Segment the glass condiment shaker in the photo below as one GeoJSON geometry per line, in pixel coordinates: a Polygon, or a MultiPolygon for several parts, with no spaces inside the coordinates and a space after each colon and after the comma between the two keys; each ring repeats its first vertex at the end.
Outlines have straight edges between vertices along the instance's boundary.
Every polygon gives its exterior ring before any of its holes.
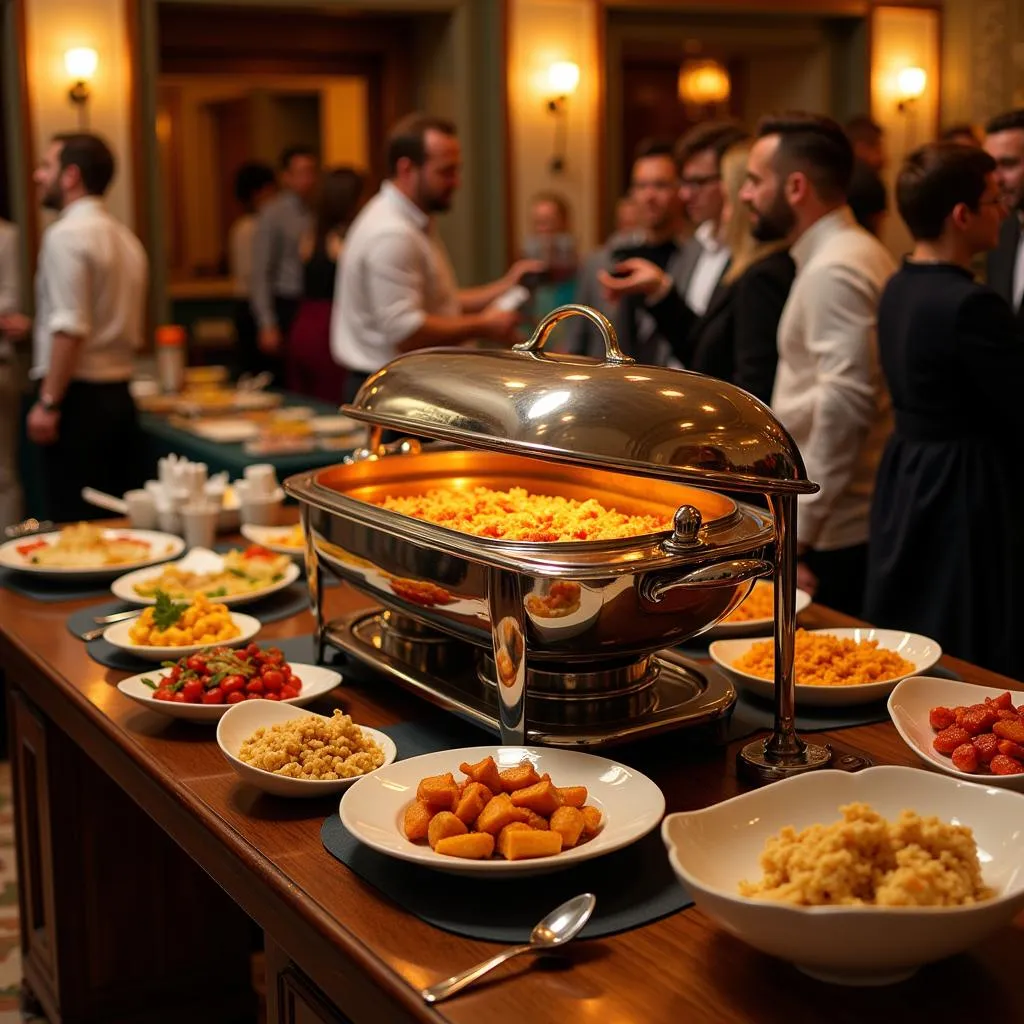
{"type": "Polygon", "coordinates": [[[187,356],[186,332],[183,326],[174,324],[160,325],[156,330],[157,368],[161,390],[167,394],[176,394],[182,390],[187,356]]]}

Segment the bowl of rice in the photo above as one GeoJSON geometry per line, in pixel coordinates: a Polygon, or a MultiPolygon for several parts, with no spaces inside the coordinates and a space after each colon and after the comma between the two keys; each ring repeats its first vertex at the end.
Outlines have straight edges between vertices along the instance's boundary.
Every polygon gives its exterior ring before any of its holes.
{"type": "Polygon", "coordinates": [[[218,721],[217,744],[232,767],[243,780],[273,795],[289,797],[314,797],[337,793],[356,780],[393,762],[398,754],[394,741],[383,732],[356,724],[337,708],[331,716],[296,711],[294,707],[270,700],[253,700],[232,705],[218,721]]]}
{"type": "Polygon", "coordinates": [[[787,961],[817,979],[843,985],[882,985],[904,980],[925,964],[965,951],[1011,921],[1024,905],[1024,800],[1018,794],[913,768],[884,766],[853,773],[825,770],[792,777],[701,810],[671,814],[663,820],[662,833],[673,869],[700,909],[729,933],[761,951],[787,961]]]}
{"type": "MultiPolygon", "coordinates": [[[[794,663],[797,702],[805,706],[830,707],[855,705],[885,700],[900,681],[910,676],[925,673],[937,663],[942,654],[940,644],[928,638],[904,631],[858,627],[812,630],[796,629],[794,663]]],[[[709,656],[734,682],[736,686],[766,700],[774,699],[774,639],[720,639],[709,645],[709,656]]]]}

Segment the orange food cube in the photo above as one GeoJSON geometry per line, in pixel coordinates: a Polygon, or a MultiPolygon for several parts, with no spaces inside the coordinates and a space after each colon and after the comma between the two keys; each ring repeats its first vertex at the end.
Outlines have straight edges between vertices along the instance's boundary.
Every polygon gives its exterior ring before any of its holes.
{"type": "Polygon", "coordinates": [[[469,777],[471,781],[483,784],[493,793],[500,793],[503,789],[502,781],[493,757],[489,756],[474,765],[464,762],[459,766],[461,771],[469,777]]]}
{"type": "Polygon", "coordinates": [[[454,835],[440,840],[434,848],[435,852],[439,854],[467,859],[484,859],[490,857],[494,851],[495,843],[494,836],[488,833],[476,832],[471,832],[463,834],[454,835]]]}
{"type": "Polygon", "coordinates": [[[584,831],[587,836],[591,836],[599,831],[601,827],[603,818],[602,812],[596,807],[592,805],[586,805],[580,809],[584,817],[584,831]]]}
{"type": "Polygon", "coordinates": [[[548,818],[528,808],[525,808],[527,814],[526,823],[530,828],[542,830],[547,830],[549,826],[548,818]]]}
{"type": "Polygon", "coordinates": [[[515,831],[530,831],[530,826],[522,822],[511,822],[499,832],[497,839],[496,848],[499,854],[507,859],[506,853],[509,834],[515,831]]]}
{"type": "Polygon", "coordinates": [[[550,830],[557,832],[562,835],[562,849],[571,848],[577,844],[585,828],[585,819],[581,810],[575,807],[563,806],[554,811],[550,820],[550,830]]]}
{"type": "Polygon", "coordinates": [[[588,792],[586,786],[576,786],[572,787],[560,787],[558,791],[561,797],[563,804],[575,808],[580,808],[586,803],[588,792]]]}
{"type": "Polygon", "coordinates": [[[541,781],[532,763],[525,761],[518,766],[499,772],[501,783],[501,787],[504,791],[509,793],[532,786],[541,781]]]}
{"type": "Polygon", "coordinates": [[[506,833],[506,841],[503,854],[507,860],[512,861],[558,854],[562,848],[562,837],[560,833],[551,830],[541,831],[531,830],[516,830],[506,833]]]}
{"type": "Polygon", "coordinates": [[[466,824],[450,811],[443,811],[438,813],[432,818],[428,827],[428,843],[433,849],[443,839],[464,834],[468,831],[466,824]]]}
{"type": "Polygon", "coordinates": [[[435,812],[429,805],[418,800],[409,804],[406,808],[403,821],[404,832],[409,840],[414,842],[428,839],[428,828],[435,812]]]}
{"type": "Polygon", "coordinates": [[[422,779],[417,790],[417,799],[438,810],[452,810],[458,798],[459,788],[455,782],[453,774],[449,772],[444,774],[422,779]]]}
{"type": "Polygon", "coordinates": [[[468,826],[474,823],[492,797],[491,791],[481,783],[469,782],[464,789],[454,810],[455,815],[468,826]]]}
{"type": "Polygon", "coordinates": [[[526,822],[527,818],[526,810],[514,806],[508,794],[499,794],[491,799],[480,813],[476,821],[476,830],[496,835],[508,824],[515,821],[526,822]]]}
{"type": "Polygon", "coordinates": [[[562,805],[562,800],[558,790],[550,781],[540,781],[533,785],[512,792],[511,797],[512,803],[518,807],[526,807],[542,815],[549,816],[562,805]]]}

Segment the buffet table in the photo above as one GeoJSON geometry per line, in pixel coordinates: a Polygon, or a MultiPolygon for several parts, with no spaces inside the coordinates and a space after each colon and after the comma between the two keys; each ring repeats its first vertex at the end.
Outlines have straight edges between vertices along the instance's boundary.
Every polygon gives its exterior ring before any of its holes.
{"type": "MultiPolygon", "coordinates": [[[[1024,995],[1024,936],[1018,928],[1004,930],[969,953],[924,969],[909,982],[884,988],[835,988],[815,981],[724,933],[693,907],[642,928],[571,946],[562,958],[518,960],[494,973],[488,982],[432,1009],[422,1002],[417,990],[493,953],[496,947],[436,929],[392,904],[333,858],[321,844],[320,829],[337,800],[286,801],[263,795],[240,782],[216,747],[213,729],[151,714],[116,691],[122,673],[99,667],[64,626],[70,612],[101,600],[40,604],[0,588],[0,667],[5,674],[15,776],[24,978],[53,1023],[253,1020],[254,999],[248,973],[255,928],[264,932],[270,1022],[346,1021],[561,1022],[815,1022],[975,1020],[983,1001],[986,1016],[1017,1020],[1024,995]]],[[[647,772],[664,790],[669,812],[708,805],[739,792],[734,755],[744,740],[720,749],[698,748],[679,732],[615,750],[614,756],[647,772]]],[[[384,683],[342,687],[313,707],[325,711],[339,702],[358,721],[374,727],[440,713],[384,683]]],[[[849,752],[883,763],[917,765],[890,723],[823,734],[839,755],[849,752]]],[[[312,617],[305,613],[265,626],[260,642],[311,633],[312,617]]],[[[1016,689],[1018,685],[950,658],[944,663],[969,681],[1016,689]]],[[[329,615],[366,605],[366,599],[344,586],[328,590],[329,615]]],[[[807,626],[849,624],[846,618],[813,606],[802,618],[807,626]]]]}

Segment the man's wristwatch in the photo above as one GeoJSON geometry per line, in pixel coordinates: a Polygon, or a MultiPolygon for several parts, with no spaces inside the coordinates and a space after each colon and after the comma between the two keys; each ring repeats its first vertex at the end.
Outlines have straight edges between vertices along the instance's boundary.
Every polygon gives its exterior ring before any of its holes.
{"type": "Polygon", "coordinates": [[[45,393],[40,393],[38,402],[47,413],[60,412],[60,403],[52,399],[52,397],[45,393]]]}

